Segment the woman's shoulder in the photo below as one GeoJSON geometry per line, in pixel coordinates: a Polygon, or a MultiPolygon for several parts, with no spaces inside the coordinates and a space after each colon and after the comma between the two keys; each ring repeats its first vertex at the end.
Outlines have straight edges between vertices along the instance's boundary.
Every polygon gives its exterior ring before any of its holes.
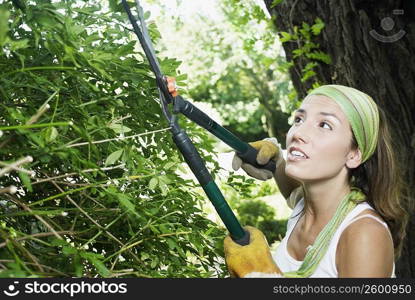
{"type": "Polygon", "coordinates": [[[382,242],[391,243],[393,247],[393,241],[389,229],[387,225],[379,214],[375,210],[371,209],[364,209],[349,221],[347,227],[343,231],[340,238],[339,243],[349,240],[353,241],[358,239],[362,242],[377,242],[375,241],[382,242]]]}
{"type": "Polygon", "coordinates": [[[379,277],[389,277],[388,272],[392,272],[394,253],[394,247],[392,238],[388,228],[378,213],[371,209],[365,209],[357,215],[349,225],[345,228],[340,237],[337,247],[336,258],[339,275],[342,271],[344,275],[361,275],[379,277]]]}

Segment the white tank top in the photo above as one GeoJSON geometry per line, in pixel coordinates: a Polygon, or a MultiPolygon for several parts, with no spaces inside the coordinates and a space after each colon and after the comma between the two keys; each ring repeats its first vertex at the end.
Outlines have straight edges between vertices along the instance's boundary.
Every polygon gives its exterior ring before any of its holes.
{"type": "MultiPolygon", "coordinates": [[[[389,230],[387,224],[375,216],[368,214],[363,215],[356,218],[355,217],[363,211],[367,209],[375,210],[366,202],[364,202],[357,205],[345,218],[335,233],[330,243],[326,253],[317,267],[315,271],[310,277],[331,277],[338,278],[338,272],[336,266],[336,252],[338,243],[341,235],[348,225],[357,220],[363,217],[369,217],[376,220],[382,224],[389,230]]],[[[288,253],[287,246],[287,242],[295,226],[301,215],[301,212],[304,206],[304,199],[301,199],[294,208],[291,216],[288,221],[286,235],[272,254],[274,260],[282,272],[297,271],[303,262],[296,260],[288,253]]],[[[395,264],[393,264],[393,269],[391,277],[395,277],[395,264]]]]}

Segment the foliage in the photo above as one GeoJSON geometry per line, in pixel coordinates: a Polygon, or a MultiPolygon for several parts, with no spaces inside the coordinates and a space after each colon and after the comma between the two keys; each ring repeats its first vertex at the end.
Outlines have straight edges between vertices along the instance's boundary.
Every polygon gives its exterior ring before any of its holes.
{"type": "MultiPolygon", "coordinates": [[[[198,277],[221,276],[223,265],[219,260],[224,231],[207,219],[201,209],[204,198],[193,191],[194,182],[180,177],[182,161],[171,139],[157,101],[155,82],[138,44],[132,37],[127,18],[115,1],[110,1],[110,9],[101,1],[38,1],[18,1],[24,5],[20,9],[8,1],[0,1],[0,125],[3,135],[0,139],[0,160],[4,166],[30,155],[34,159],[0,177],[0,187],[17,186],[17,192],[0,193],[0,276],[7,277],[45,276],[80,277],[114,277],[129,276],[152,277],[198,277]],[[33,171],[34,178],[27,174],[27,170],[33,171]]],[[[209,153],[213,152],[212,144],[204,132],[181,120],[194,140],[204,159],[218,167],[209,153]]],[[[166,58],[160,62],[165,74],[173,75],[180,62],[166,58]]],[[[154,41],[160,36],[155,26],[150,26],[150,33],[154,41]]]]}
{"type": "MultiPolygon", "coordinates": [[[[317,17],[314,24],[310,25],[304,22],[303,22],[301,27],[297,26],[293,26],[293,33],[284,32],[280,32],[281,36],[280,41],[283,43],[291,42],[296,44],[297,48],[292,51],[293,55],[293,60],[298,59],[305,61],[305,65],[302,69],[302,74],[301,81],[304,82],[310,80],[314,80],[312,85],[314,89],[321,84],[316,79],[316,73],[315,69],[322,63],[327,64],[331,64],[331,60],[330,56],[319,49],[320,47],[318,43],[315,43],[315,37],[319,35],[325,26],[324,22],[319,18],[317,17]]],[[[291,60],[290,64],[291,66],[295,63],[291,60]]]]}
{"type": "Polygon", "coordinates": [[[269,244],[271,244],[276,241],[280,241],[284,236],[286,232],[286,227],[287,219],[277,219],[275,209],[264,201],[262,197],[275,194],[279,192],[275,183],[263,182],[259,185],[255,184],[255,180],[244,176],[232,174],[228,179],[226,183],[222,188],[225,192],[241,223],[245,225],[251,225],[261,230],[266,237],[269,244]]]}
{"type": "Polygon", "coordinates": [[[227,31],[222,24],[209,24],[208,28],[216,28],[199,37],[199,43],[203,42],[202,49],[217,49],[216,54],[221,62],[226,64],[221,72],[216,73],[215,70],[205,72],[205,76],[191,91],[191,96],[198,101],[208,101],[214,104],[220,104],[219,109],[226,123],[231,129],[245,134],[244,138],[249,141],[261,139],[267,136],[276,136],[284,145],[286,131],[288,131],[288,124],[287,120],[291,109],[287,96],[291,88],[283,63],[284,59],[281,55],[281,46],[275,38],[275,32],[271,23],[260,6],[253,1],[242,1],[227,0],[221,2],[221,8],[227,23],[227,31]],[[212,77],[216,80],[207,80],[212,77]]]}
{"type": "Polygon", "coordinates": [[[236,209],[240,216],[240,221],[244,224],[253,226],[259,229],[263,232],[266,237],[269,244],[271,244],[276,241],[280,241],[285,235],[286,231],[287,220],[277,220],[275,217],[275,213],[273,208],[261,200],[248,200],[239,204],[239,205],[236,209]]]}

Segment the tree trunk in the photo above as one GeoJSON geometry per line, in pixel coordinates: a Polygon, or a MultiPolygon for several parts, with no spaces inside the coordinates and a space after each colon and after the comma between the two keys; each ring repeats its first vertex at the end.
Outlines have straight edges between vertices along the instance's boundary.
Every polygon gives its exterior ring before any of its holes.
{"type": "MultiPolygon", "coordinates": [[[[405,166],[404,175],[410,191],[409,201],[414,203],[415,179],[415,86],[415,6],[412,0],[401,0],[397,1],[387,0],[347,0],[341,1],[285,0],[271,9],[273,0],[264,0],[271,15],[275,17],[274,23],[279,31],[293,33],[294,26],[302,27],[303,22],[312,25],[317,17],[321,18],[325,24],[325,28],[312,41],[320,45],[320,49],[331,57],[331,64],[320,64],[317,69],[315,79],[324,84],[341,84],[353,87],[368,93],[387,114],[395,137],[403,148],[397,151],[405,166]]],[[[411,219],[408,225],[407,234],[402,255],[396,266],[396,272],[398,277],[415,277],[415,215],[411,209],[411,219]]],[[[290,73],[295,88],[301,100],[312,86],[313,80],[301,81],[302,70],[310,60],[303,57],[293,58],[293,50],[298,49],[298,42],[284,42],[287,61],[293,62],[290,73]]]]}

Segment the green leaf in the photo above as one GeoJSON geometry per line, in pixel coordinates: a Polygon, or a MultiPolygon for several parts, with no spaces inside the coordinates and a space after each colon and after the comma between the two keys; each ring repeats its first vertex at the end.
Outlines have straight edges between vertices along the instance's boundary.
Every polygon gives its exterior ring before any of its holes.
{"type": "Polygon", "coordinates": [[[70,246],[63,246],[62,251],[63,254],[68,255],[72,255],[77,253],[78,252],[77,249],[70,246]]]}
{"type": "Polygon", "coordinates": [[[166,185],[167,184],[161,181],[159,181],[159,187],[161,190],[163,196],[166,196],[168,193],[168,186],[166,185]]]}
{"type": "Polygon", "coordinates": [[[282,43],[292,40],[292,35],[287,32],[280,32],[282,36],[282,38],[280,38],[280,40],[282,43]]]}
{"type": "Polygon", "coordinates": [[[120,124],[110,124],[109,127],[110,128],[116,132],[117,133],[126,133],[131,131],[131,129],[127,127],[120,124]]]}
{"type": "Polygon", "coordinates": [[[271,8],[273,8],[282,2],[284,1],[282,0],[274,0],[271,4],[271,8]]]}
{"type": "Polygon", "coordinates": [[[302,82],[304,82],[310,78],[316,75],[316,73],[312,70],[310,70],[306,72],[305,73],[301,79],[302,82]]]}
{"type": "Polygon", "coordinates": [[[310,25],[305,22],[303,22],[302,25],[302,29],[304,29],[306,31],[310,31],[310,25]]]}
{"type": "Polygon", "coordinates": [[[163,234],[170,233],[170,231],[166,225],[164,224],[160,224],[159,228],[163,234]]]}
{"type": "Polygon", "coordinates": [[[174,250],[177,246],[177,243],[171,238],[166,238],[168,245],[170,249],[170,250],[174,250]]]}
{"type": "Polygon", "coordinates": [[[321,34],[320,33],[323,28],[324,30],[325,25],[323,21],[319,18],[316,18],[315,22],[317,22],[311,26],[312,33],[315,35],[321,34]]]}
{"type": "Polygon", "coordinates": [[[55,140],[58,135],[58,132],[56,128],[52,126],[45,129],[44,134],[45,141],[49,143],[55,140]]]}
{"type": "Polygon", "coordinates": [[[294,54],[293,57],[296,58],[300,56],[304,53],[304,49],[302,48],[298,48],[300,49],[296,49],[291,52],[294,54]]]}
{"type": "Polygon", "coordinates": [[[120,149],[110,154],[107,158],[105,162],[105,166],[111,165],[115,163],[121,156],[123,152],[123,149],[120,149]]]}
{"type": "Polygon", "coordinates": [[[20,40],[16,40],[10,41],[10,47],[11,51],[15,51],[21,49],[27,48],[29,46],[28,44],[29,40],[27,39],[24,39],[20,40]]]}
{"type": "Polygon", "coordinates": [[[154,225],[150,225],[149,227],[153,233],[157,235],[161,233],[160,232],[154,225]]]}
{"type": "Polygon", "coordinates": [[[158,264],[158,260],[155,258],[156,259],[152,259],[152,261],[150,265],[151,268],[155,268],[158,264]]]}
{"type": "Polygon", "coordinates": [[[151,16],[151,12],[149,11],[145,11],[143,17],[144,15],[144,19],[146,20],[151,16]]]}
{"type": "Polygon", "coordinates": [[[177,162],[169,162],[164,165],[164,169],[167,170],[171,168],[177,164],[177,162]]]}
{"type": "Polygon", "coordinates": [[[176,76],[176,80],[177,82],[180,81],[186,80],[188,77],[188,75],[186,74],[182,74],[178,76],[176,76]]]}
{"type": "Polygon", "coordinates": [[[117,196],[121,205],[128,211],[133,213],[137,214],[135,211],[135,205],[129,200],[132,200],[133,199],[123,194],[118,193],[117,196]]]}
{"type": "Polygon", "coordinates": [[[94,265],[100,275],[104,277],[107,277],[111,275],[111,273],[100,259],[103,257],[101,255],[89,252],[81,252],[80,254],[83,258],[87,259],[90,263],[94,265]]]}
{"type": "Polygon", "coordinates": [[[31,180],[28,174],[22,172],[18,172],[18,174],[24,185],[29,192],[33,192],[33,189],[31,184],[31,180]]]}
{"type": "Polygon", "coordinates": [[[67,246],[68,244],[68,242],[64,240],[57,238],[53,238],[51,242],[51,245],[54,246],[67,246]]]}
{"type": "Polygon", "coordinates": [[[160,183],[161,182],[162,182],[166,184],[170,184],[171,182],[171,180],[165,175],[160,176],[158,178],[160,183]]]}
{"type": "Polygon", "coordinates": [[[83,265],[81,261],[81,256],[79,254],[75,254],[73,258],[73,263],[75,270],[75,276],[78,277],[82,277],[83,269],[83,265]]]}
{"type": "Polygon", "coordinates": [[[154,190],[158,183],[158,179],[157,177],[153,177],[153,179],[152,177],[149,183],[149,188],[150,190],[154,190]]]}
{"type": "Polygon", "coordinates": [[[35,16],[35,20],[42,26],[46,29],[50,30],[58,25],[57,20],[50,15],[45,9],[45,11],[41,11],[39,10],[37,14],[35,16]]]}
{"type": "Polygon", "coordinates": [[[2,7],[0,7],[0,47],[4,46],[7,41],[8,41],[8,37],[7,35],[9,31],[9,26],[8,22],[10,14],[10,12],[4,8],[2,7]]]}
{"type": "Polygon", "coordinates": [[[331,57],[327,54],[321,51],[314,51],[305,55],[308,56],[306,57],[313,59],[321,61],[327,64],[331,64],[331,57]]]}
{"type": "Polygon", "coordinates": [[[141,252],[141,260],[143,260],[143,261],[149,258],[150,257],[148,253],[144,252],[141,252]]]}

